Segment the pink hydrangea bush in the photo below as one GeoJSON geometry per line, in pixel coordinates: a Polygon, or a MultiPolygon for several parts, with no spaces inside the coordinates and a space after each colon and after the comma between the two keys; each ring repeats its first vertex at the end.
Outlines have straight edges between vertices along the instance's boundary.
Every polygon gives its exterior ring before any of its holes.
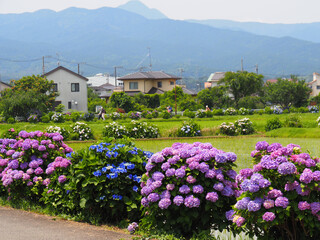
{"type": "Polygon", "coordinates": [[[198,233],[209,230],[213,228],[222,230],[227,227],[229,223],[224,216],[225,211],[235,203],[235,196],[238,196],[237,187],[235,182],[236,172],[233,170],[237,156],[230,152],[226,153],[213,147],[210,143],[201,143],[197,142],[192,144],[182,143],[175,143],[170,147],[166,148],[152,156],[148,161],[146,168],[146,173],[143,178],[141,193],[143,197],[141,202],[144,207],[145,214],[140,225],[146,228],[153,227],[162,231],[171,232],[187,237],[191,236],[194,233],[198,233]]]}
{"type": "Polygon", "coordinates": [[[71,164],[70,160],[65,158],[67,153],[72,152],[72,149],[63,143],[63,137],[57,133],[44,133],[40,131],[31,132],[21,131],[15,139],[7,139],[9,138],[0,139],[0,175],[1,183],[5,188],[4,194],[8,194],[10,198],[14,198],[18,199],[22,197],[33,201],[35,200],[39,200],[43,191],[49,184],[51,180],[51,174],[54,172],[59,172],[59,168],[66,168],[71,164]]]}
{"type": "Polygon", "coordinates": [[[285,147],[278,143],[269,144],[264,141],[257,143],[255,149],[251,154],[255,163],[253,169],[242,169],[236,178],[238,184],[242,192],[241,196],[238,198],[233,210],[227,212],[226,217],[233,222],[237,229],[241,229],[246,231],[250,234],[262,239],[315,239],[320,236],[320,170],[318,158],[313,158],[307,153],[302,153],[300,146],[294,144],[290,144],[285,147]]]}

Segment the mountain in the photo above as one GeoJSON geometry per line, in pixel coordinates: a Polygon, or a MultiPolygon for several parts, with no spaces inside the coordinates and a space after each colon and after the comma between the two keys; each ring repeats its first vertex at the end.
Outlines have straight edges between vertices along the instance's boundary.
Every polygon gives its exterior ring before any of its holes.
{"type": "Polygon", "coordinates": [[[42,74],[42,56],[46,56],[45,61],[45,68],[47,72],[57,66],[57,62],[76,72],[80,62],[80,73],[86,76],[100,72],[114,73],[114,66],[123,66],[118,71],[118,76],[135,71],[141,67],[149,65],[148,48],[150,48],[153,70],[161,70],[178,75],[178,68],[184,68],[183,77],[207,77],[211,73],[217,71],[236,71],[240,69],[240,60],[244,58],[244,69],[248,71],[255,71],[255,65],[259,64],[259,72],[269,77],[279,77],[284,75],[297,74],[308,75],[315,71],[320,71],[320,44],[295,39],[287,37],[279,38],[260,36],[249,33],[215,28],[201,24],[167,19],[151,20],[137,14],[117,8],[104,8],[93,10],[71,8],[58,12],[47,10],[42,10],[31,13],[15,14],[0,14],[0,73],[3,80],[20,77],[26,74],[42,74]],[[13,60],[23,60],[26,62],[18,62],[13,60]]]}
{"type": "Polygon", "coordinates": [[[275,37],[291,37],[303,40],[320,43],[320,22],[311,23],[291,24],[273,24],[253,22],[240,22],[228,20],[219,20],[212,19],[208,20],[188,20],[189,22],[198,23],[210,26],[221,29],[226,29],[236,31],[243,31],[254,34],[275,37]]]}
{"type": "Polygon", "coordinates": [[[167,18],[165,15],[158,10],[156,9],[151,9],[139,1],[135,0],[134,0],[127,2],[127,3],[120,6],[118,8],[131,12],[138,14],[145,17],[145,18],[152,19],[163,19],[167,18]]]}

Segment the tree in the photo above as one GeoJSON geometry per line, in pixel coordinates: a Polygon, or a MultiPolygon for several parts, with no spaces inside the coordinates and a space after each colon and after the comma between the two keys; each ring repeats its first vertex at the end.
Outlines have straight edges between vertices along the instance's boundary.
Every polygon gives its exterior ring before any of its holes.
{"type": "Polygon", "coordinates": [[[140,93],[134,96],[134,101],[139,104],[146,106],[148,108],[156,108],[160,106],[160,98],[159,94],[146,94],[140,93]]]}
{"type": "Polygon", "coordinates": [[[1,99],[0,108],[6,118],[11,117],[20,116],[26,118],[31,114],[35,113],[39,115],[46,113],[53,108],[55,101],[56,96],[58,96],[58,92],[54,92],[54,88],[53,81],[49,81],[45,78],[38,76],[33,75],[24,77],[19,80],[15,80],[11,81],[13,87],[5,90],[1,93],[2,95],[1,99]]]}
{"type": "Polygon", "coordinates": [[[307,85],[304,80],[298,80],[295,78],[289,80],[287,79],[278,79],[276,83],[267,83],[265,90],[265,94],[266,100],[272,103],[272,104],[276,104],[280,105],[284,109],[288,109],[292,106],[297,107],[305,106],[308,102],[308,100],[311,90],[307,85]]]}
{"type": "Polygon", "coordinates": [[[87,89],[88,95],[88,111],[91,112],[95,112],[96,110],[96,106],[101,106],[106,109],[107,104],[105,99],[101,99],[98,94],[96,94],[92,88],[88,87],[88,91],[87,89]]]}
{"type": "Polygon", "coordinates": [[[111,95],[110,99],[110,103],[112,107],[124,109],[127,112],[134,110],[134,102],[132,98],[124,92],[115,92],[111,95]]]}
{"type": "Polygon", "coordinates": [[[253,73],[252,73],[245,71],[242,72],[240,71],[236,72],[228,72],[226,73],[224,78],[219,81],[220,84],[224,84],[228,89],[228,90],[233,96],[235,103],[236,107],[238,107],[238,102],[241,98],[255,94],[259,94],[263,87],[263,78],[264,76],[260,74],[260,75],[253,73]]]}
{"type": "Polygon", "coordinates": [[[217,86],[215,87],[202,90],[198,93],[197,98],[202,105],[204,107],[208,106],[210,108],[218,108],[227,107],[231,104],[231,100],[227,93],[226,87],[224,86],[217,86]]]}

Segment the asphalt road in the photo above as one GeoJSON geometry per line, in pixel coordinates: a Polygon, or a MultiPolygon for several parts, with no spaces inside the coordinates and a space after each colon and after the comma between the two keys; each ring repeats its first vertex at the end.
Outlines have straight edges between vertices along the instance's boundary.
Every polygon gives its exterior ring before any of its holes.
{"type": "Polygon", "coordinates": [[[81,223],[65,220],[58,219],[53,217],[43,215],[10,208],[8,207],[0,207],[0,240],[73,240],[124,240],[131,239],[131,235],[120,232],[107,230],[103,227],[93,226],[85,223],[81,223]]]}

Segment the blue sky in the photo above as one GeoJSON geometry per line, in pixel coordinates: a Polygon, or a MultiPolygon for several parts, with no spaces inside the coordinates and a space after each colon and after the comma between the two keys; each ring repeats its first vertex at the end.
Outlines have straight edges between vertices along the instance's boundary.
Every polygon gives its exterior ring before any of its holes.
{"type": "MultiPolygon", "coordinates": [[[[320,22],[320,0],[139,0],[149,7],[158,9],[170,18],[175,19],[226,19],[240,21],[251,21],[273,23],[295,23],[320,22]]],[[[92,9],[103,7],[116,7],[127,2],[129,0],[0,0],[0,13],[13,13],[32,12],[41,9],[50,9],[59,11],[72,6],[76,7],[92,9]]]]}

